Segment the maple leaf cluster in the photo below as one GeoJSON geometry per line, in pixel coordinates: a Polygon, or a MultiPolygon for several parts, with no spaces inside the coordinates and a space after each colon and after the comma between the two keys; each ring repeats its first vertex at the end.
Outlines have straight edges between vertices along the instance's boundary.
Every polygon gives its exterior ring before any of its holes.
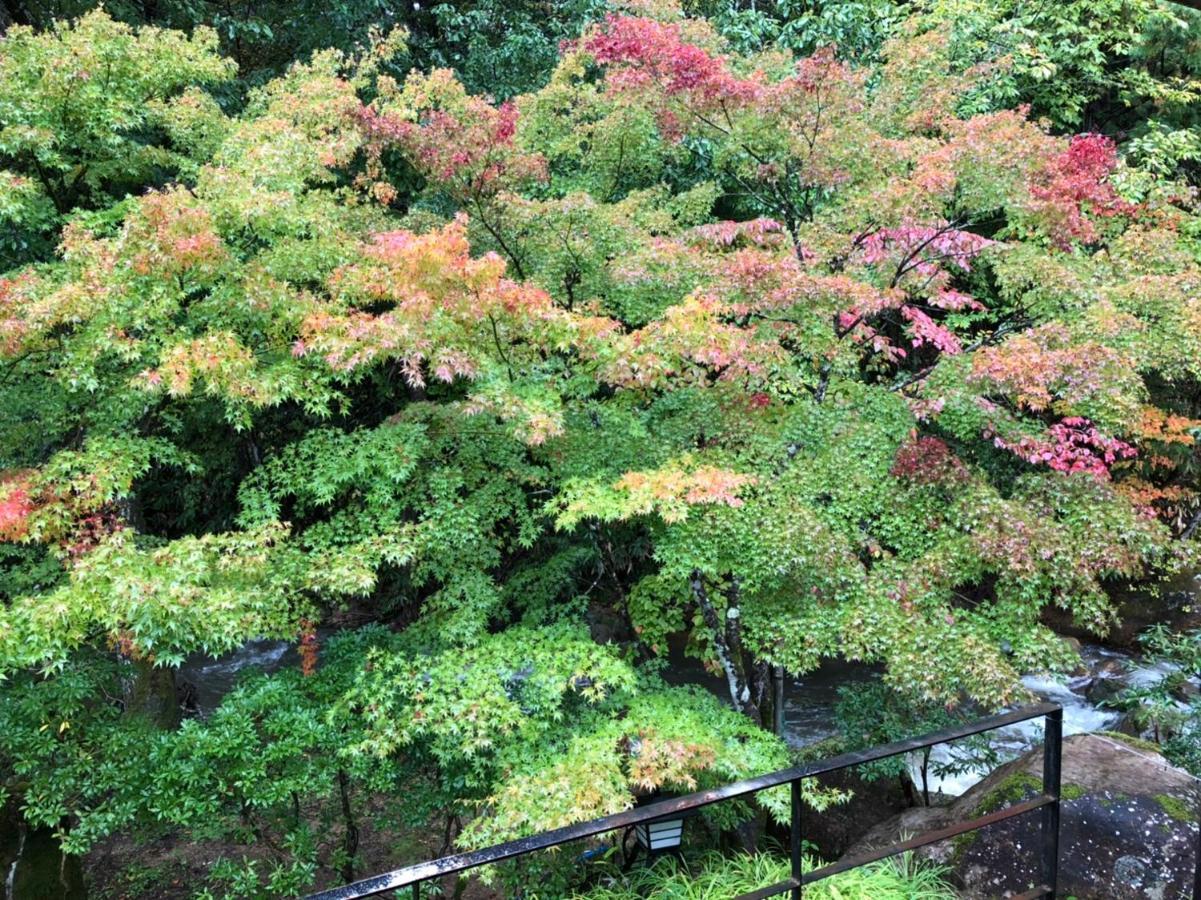
{"type": "Polygon", "coordinates": [[[1133,216],[1139,211],[1137,206],[1120,198],[1110,178],[1118,166],[1116,146],[1111,138],[1097,134],[1075,135],[1065,150],[1051,160],[1031,185],[1032,209],[1044,223],[1049,235],[1060,247],[1068,247],[1073,242],[1094,243],[1099,236],[1096,221],[1122,216],[1133,216]]]}

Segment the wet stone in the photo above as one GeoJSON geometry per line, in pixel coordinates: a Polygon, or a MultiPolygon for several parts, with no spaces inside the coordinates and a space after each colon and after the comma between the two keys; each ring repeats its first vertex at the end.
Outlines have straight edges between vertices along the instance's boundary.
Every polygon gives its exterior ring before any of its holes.
{"type": "MultiPolygon", "coordinates": [[[[1191,895],[1196,860],[1198,799],[1190,775],[1169,765],[1158,753],[1108,735],[1075,735],[1064,740],[1058,894],[1085,900],[1168,900],[1191,895]]],[[[966,898],[1004,897],[1023,892],[1041,881],[1041,817],[1037,812],[1001,822],[980,831],[926,847],[921,853],[947,866],[966,898]]],[[[908,811],[872,831],[850,854],[891,843],[901,838],[967,820],[1035,796],[1040,790],[1042,751],[1037,749],[1000,768],[945,809],[908,811]]]]}

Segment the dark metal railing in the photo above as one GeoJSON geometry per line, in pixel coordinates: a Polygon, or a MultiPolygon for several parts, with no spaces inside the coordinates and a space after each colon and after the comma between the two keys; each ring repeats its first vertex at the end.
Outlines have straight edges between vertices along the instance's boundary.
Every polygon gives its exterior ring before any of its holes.
{"type": "Polygon", "coordinates": [[[1052,703],[1041,703],[933,733],[798,766],[713,789],[667,799],[602,818],[565,827],[510,842],[421,863],[311,895],[310,900],[354,900],[411,887],[414,900],[420,900],[420,885],[443,877],[596,836],[660,820],[675,819],[709,805],[754,794],[767,789],[789,785],[791,792],[790,848],[791,878],[745,895],[736,900],[755,900],[788,894],[795,900],[801,897],[803,886],[845,871],[1041,809],[1041,883],[1014,900],[1056,896],[1057,884],[1062,734],[1062,707],[1052,703]],[[1045,719],[1042,793],[1038,796],[973,819],[804,872],[802,862],[802,780],[938,745],[1040,717],[1045,719]]]}

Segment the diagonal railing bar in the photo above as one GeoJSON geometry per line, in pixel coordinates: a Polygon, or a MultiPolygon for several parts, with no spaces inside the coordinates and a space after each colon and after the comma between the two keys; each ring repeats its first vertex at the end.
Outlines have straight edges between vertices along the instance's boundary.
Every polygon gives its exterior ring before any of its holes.
{"type": "Polygon", "coordinates": [[[1052,703],[1040,703],[925,735],[807,763],[712,789],[670,798],[605,817],[552,830],[521,839],[413,865],[310,895],[309,900],[357,900],[411,887],[415,898],[420,898],[420,885],[440,878],[615,831],[680,816],[723,801],[744,797],[775,787],[790,785],[791,813],[790,846],[791,876],[788,880],[742,896],[736,900],[754,900],[787,894],[799,900],[803,885],[840,872],[1041,809],[1042,884],[1024,897],[1055,897],[1057,872],[1062,732],[1062,707],[1052,703]],[[1039,797],[973,820],[903,841],[850,860],[844,859],[808,873],[802,872],[801,839],[802,817],[801,780],[943,744],[1037,718],[1045,718],[1043,792],[1039,797]]]}

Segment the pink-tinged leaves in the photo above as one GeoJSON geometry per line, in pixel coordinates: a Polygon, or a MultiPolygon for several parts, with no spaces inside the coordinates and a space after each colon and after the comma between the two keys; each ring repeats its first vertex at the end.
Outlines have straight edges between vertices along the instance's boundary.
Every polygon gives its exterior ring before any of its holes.
{"type": "Polygon", "coordinates": [[[1117,166],[1117,151],[1112,139],[1096,134],[1082,134],[1072,138],[1067,148],[1050,162],[1037,176],[1030,190],[1034,212],[1051,238],[1058,246],[1067,248],[1073,241],[1092,243],[1099,239],[1094,219],[1134,214],[1138,207],[1123,200],[1117,195],[1110,178],[1117,166]]]}
{"type": "Polygon", "coordinates": [[[1035,465],[1045,465],[1054,470],[1066,473],[1086,473],[1099,478],[1107,478],[1114,463],[1136,457],[1137,449],[1119,439],[1104,435],[1087,419],[1080,417],[1067,417],[1049,427],[1044,437],[1024,436],[1016,440],[1008,440],[998,435],[993,436],[994,444],[1035,465]]]}
{"type": "Polygon", "coordinates": [[[916,348],[927,344],[948,355],[954,355],[962,352],[962,345],[956,336],[949,330],[936,322],[918,308],[906,305],[901,308],[902,315],[910,323],[911,343],[916,348]]]}
{"type": "Polygon", "coordinates": [[[30,494],[30,470],[18,470],[0,474],[0,541],[16,542],[25,537],[29,528],[29,518],[34,509],[34,504],[30,494]]]}
{"type": "MultiPolygon", "coordinates": [[[[362,106],[356,113],[356,122],[363,133],[368,165],[364,184],[383,179],[382,153],[389,148],[398,148],[425,177],[445,187],[458,198],[491,196],[500,190],[547,178],[546,161],[541,155],[524,152],[514,143],[519,112],[512,101],[496,107],[482,97],[468,95],[449,70],[436,70],[427,75],[410,75],[401,98],[401,108],[362,106]]],[[[390,202],[395,193],[392,188],[379,198],[390,202]]]]}
{"type": "Polygon", "coordinates": [[[944,289],[937,292],[928,302],[931,306],[949,311],[983,311],[986,307],[970,295],[951,289],[944,289]]]}
{"type": "Polygon", "coordinates": [[[1052,323],[1009,338],[1001,345],[982,349],[973,356],[969,385],[1009,397],[1020,407],[1033,412],[1041,412],[1057,404],[1056,409],[1062,412],[1080,404],[1101,402],[1116,409],[1127,405],[1127,397],[1137,394],[1140,383],[1128,360],[1117,351],[1096,342],[1075,340],[1064,326],[1052,323]]]}
{"type": "Polygon", "coordinates": [[[860,243],[860,258],[864,263],[875,265],[887,262],[900,268],[902,275],[911,271],[924,278],[932,276],[949,266],[964,272],[970,272],[972,261],[986,248],[995,242],[970,232],[945,226],[906,225],[901,227],[879,229],[865,236],[860,243]]]}
{"type": "Polygon", "coordinates": [[[739,222],[726,220],[696,227],[691,231],[699,243],[708,244],[720,249],[736,246],[749,246],[770,247],[780,245],[784,239],[784,226],[774,219],[761,217],[749,221],[739,222]]]}

